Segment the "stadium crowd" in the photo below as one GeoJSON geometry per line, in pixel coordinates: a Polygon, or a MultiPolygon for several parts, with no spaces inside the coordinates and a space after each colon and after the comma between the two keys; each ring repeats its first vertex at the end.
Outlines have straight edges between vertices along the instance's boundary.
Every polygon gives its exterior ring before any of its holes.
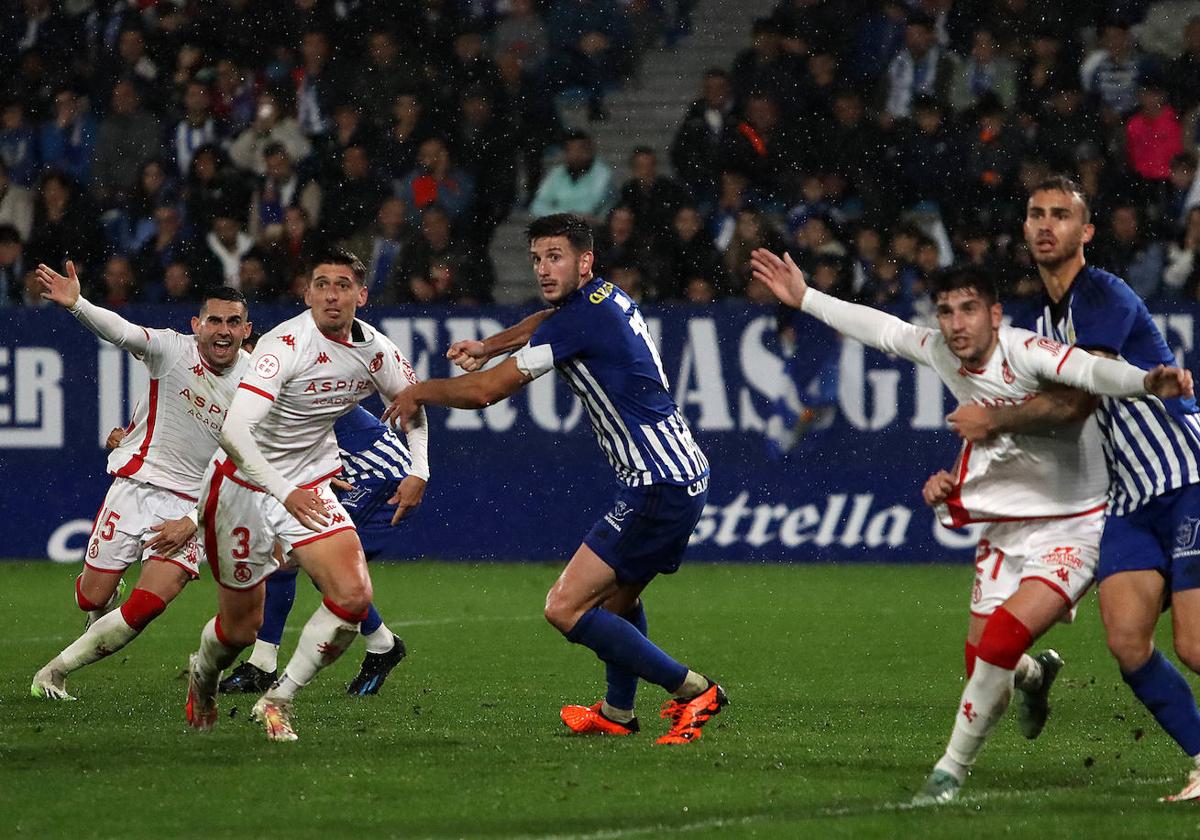
{"type": "Polygon", "coordinates": [[[751,43],[728,68],[709,68],[669,147],[670,176],[654,148],[637,147],[623,186],[588,133],[565,126],[558,104],[564,91],[583,97],[590,122],[611,118],[604,95],[636,72],[646,49],[687,49],[691,0],[108,0],[21,0],[0,6],[0,306],[39,305],[33,267],[76,259],[93,298],[102,303],[195,301],[202,288],[230,284],[256,302],[296,299],[308,255],[329,242],[343,243],[367,260],[375,300],[488,303],[495,280],[487,246],[510,211],[579,212],[597,223],[599,271],[639,299],[702,302],[733,297],[772,301],[748,267],[753,248],[788,249],[821,289],[900,309],[920,301],[930,274],[957,261],[993,267],[1008,298],[1041,291],[1018,230],[1026,189],[1052,171],[1071,173],[1085,188],[1099,226],[1090,259],[1126,278],[1145,299],[1200,296],[1200,170],[1196,152],[1200,65],[1200,2],[985,0],[780,0],[771,16],[750,21],[751,43]],[[1133,29],[1152,26],[1169,6],[1180,48],[1138,43],[1133,29]]]}

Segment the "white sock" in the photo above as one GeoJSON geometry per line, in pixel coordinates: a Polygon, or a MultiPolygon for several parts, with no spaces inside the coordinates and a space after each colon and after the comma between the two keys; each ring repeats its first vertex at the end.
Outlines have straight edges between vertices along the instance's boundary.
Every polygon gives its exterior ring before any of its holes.
{"type": "Polygon", "coordinates": [[[681,699],[694,697],[704,691],[708,688],[708,681],[706,677],[693,671],[689,670],[682,685],[674,692],[674,697],[681,699]]]}
{"type": "Polygon", "coordinates": [[[199,679],[208,687],[214,688],[222,671],[234,663],[243,648],[229,646],[220,641],[216,633],[216,619],[214,616],[203,628],[196,662],[199,679]]]}
{"type": "Polygon", "coordinates": [[[1009,705],[1014,687],[1014,672],[978,659],[974,671],[963,692],[950,740],[943,758],[935,767],[951,773],[961,782],[981,751],[988,736],[1009,705]]]}
{"type": "Polygon", "coordinates": [[[266,673],[277,671],[277,657],[279,646],[262,640],[257,639],[248,662],[266,673]]]}
{"type": "Polygon", "coordinates": [[[634,716],[633,710],[618,709],[612,706],[606,700],[602,702],[601,713],[609,719],[621,723],[628,723],[633,720],[634,716]]]}
{"type": "Polygon", "coordinates": [[[394,645],[394,634],[386,625],[382,623],[377,629],[364,637],[367,653],[380,654],[386,653],[392,649],[394,645]]]}
{"type": "Polygon", "coordinates": [[[264,695],[273,700],[290,701],[299,689],[310,682],[319,670],[333,663],[355,639],[359,634],[359,624],[347,622],[335,615],[322,603],[303,628],[297,647],[287,665],[284,676],[264,695]]]}
{"type": "Polygon", "coordinates": [[[1041,664],[1027,653],[1022,655],[1014,671],[1014,683],[1016,688],[1026,691],[1035,691],[1041,687],[1043,676],[1043,670],[1041,664]]]}
{"type": "Polygon", "coordinates": [[[70,673],[120,650],[140,633],[126,623],[120,611],[115,610],[103,616],[91,624],[83,634],[60,653],[58,659],[65,673],[70,673]]]}

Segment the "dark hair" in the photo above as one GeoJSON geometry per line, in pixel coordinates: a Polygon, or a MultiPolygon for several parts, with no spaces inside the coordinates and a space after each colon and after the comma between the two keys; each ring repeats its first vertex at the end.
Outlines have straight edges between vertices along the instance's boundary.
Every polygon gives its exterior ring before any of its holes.
{"type": "Polygon", "coordinates": [[[580,253],[593,250],[594,244],[592,230],[586,221],[578,215],[569,213],[560,213],[541,217],[532,221],[527,228],[527,237],[530,244],[538,239],[561,236],[566,238],[573,249],[580,253]]]}
{"type": "Polygon", "coordinates": [[[241,304],[244,310],[248,312],[248,303],[244,294],[238,289],[228,286],[221,285],[208,287],[203,290],[201,297],[201,312],[205,311],[209,300],[219,300],[241,304]]]}
{"type": "Polygon", "coordinates": [[[1036,193],[1046,191],[1056,191],[1074,195],[1079,199],[1083,207],[1083,220],[1085,224],[1090,222],[1091,214],[1090,206],[1081,186],[1065,175],[1053,175],[1037,183],[1030,192],[1031,196],[1036,193]]]}
{"type": "Polygon", "coordinates": [[[958,290],[974,290],[989,307],[998,302],[999,296],[995,278],[992,273],[974,266],[954,267],[938,273],[931,279],[930,290],[931,300],[936,304],[940,296],[958,290]]]}
{"type": "Polygon", "coordinates": [[[362,284],[366,278],[367,268],[358,256],[349,250],[339,246],[330,246],[315,253],[309,263],[309,276],[320,265],[333,265],[349,267],[358,283],[362,284]]]}

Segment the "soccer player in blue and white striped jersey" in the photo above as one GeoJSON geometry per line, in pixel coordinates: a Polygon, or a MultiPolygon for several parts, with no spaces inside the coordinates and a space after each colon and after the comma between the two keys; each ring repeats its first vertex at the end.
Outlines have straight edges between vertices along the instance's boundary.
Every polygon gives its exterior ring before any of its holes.
{"type": "MultiPolygon", "coordinates": [[[[1037,432],[1080,421],[1096,410],[1110,477],[1110,498],[1097,571],[1101,612],[1110,649],[1132,691],[1196,764],[1185,787],[1167,801],[1200,799],[1200,712],[1186,680],[1153,644],[1154,629],[1164,603],[1172,605],[1175,652],[1189,668],[1200,673],[1200,424],[1195,399],[1145,397],[1101,400],[1073,391],[1050,391],[1020,406],[974,410],[966,425],[959,423],[960,435],[977,440],[1001,432],[1037,432]]],[[[1062,176],[1039,183],[1029,197],[1024,232],[1046,290],[1045,309],[1037,324],[1040,334],[1104,355],[1119,357],[1142,369],[1174,364],[1174,356],[1139,296],[1119,277],[1086,264],[1083,249],[1095,234],[1086,200],[1078,186],[1062,176]]]]}
{"type": "Polygon", "coordinates": [[[491,344],[510,351],[529,338],[519,351],[499,365],[451,379],[428,380],[410,387],[396,397],[383,415],[409,425],[423,404],[479,409],[512,395],[535,378],[555,369],[576,393],[587,412],[599,444],[617,476],[618,487],[612,507],[593,527],[547,595],[545,618],[571,641],[589,647],[607,666],[608,691],[604,700],[591,706],[566,706],[561,713],[564,724],[577,733],[630,734],[638,730],[633,701],[639,677],[662,687],[674,696],[664,711],[672,727],[657,743],[686,743],[699,739],[703,725],[727,703],[722,687],[667,655],[648,639],[641,592],[655,576],[676,571],[707,498],[709,465],[673,400],[655,343],[637,306],[623,291],[593,275],[592,231],[582,219],[569,213],[535,219],[528,232],[533,268],[544,299],[555,309],[549,317],[532,316],[491,344]]]}

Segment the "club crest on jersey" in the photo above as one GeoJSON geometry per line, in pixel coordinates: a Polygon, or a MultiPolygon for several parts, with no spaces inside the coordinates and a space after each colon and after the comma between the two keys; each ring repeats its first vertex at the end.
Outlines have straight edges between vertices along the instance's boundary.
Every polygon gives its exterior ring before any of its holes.
{"type": "Polygon", "coordinates": [[[1072,546],[1057,546],[1043,556],[1043,562],[1048,564],[1067,568],[1080,569],[1083,567],[1083,562],[1077,549],[1072,546]]]}
{"type": "Polygon", "coordinates": [[[368,365],[368,370],[372,373],[376,373],[382,368],[384,357],[382,350],[374,356],[368,365]]]}
{"type": "Polygon", "coordinates": [[[316,359],[316,364],[326,364],[331,361],[330,357],[324,352],[321,352],[316,359]]]}
{"type": "Polygon", "coordinates": [[[265,379],[270,379],[277,375],[280,369],[280,363],[278,358],[272,354],[266,354],[259,359],[255,365],[255,370],[258,375],[265,379]]]}
{"type": "Polygon", "coordinates": [[[248,582],[252,576],[252,572],[250,566],[244,562],[235,563],[233,575],[236,582],[243,583],[248,582]]]}
{"type": "Polygon", "coordinates": [[[1176,530],[1175,543],[1172,553],[1172,558],[1178,558],[1200,555],[1200,548],[1197,547],[1197,543],[1200,538],[1200,518],[1192,517],[1186,517],[1176,530]]]}
{"type": "Polygon", "coordinates": [[[1007,384],[1013,384],[1016,378],[1006,359],[1002,363],[1002,375],[1003,381],[1007,384]]]}
{"type": "Polygon", "coordinates": [[[94,559],[98,556],[99,550],[99,541],[94,539],[93,539],[90,545],[88,550],[88,554],[89,558],[94,559]]]}

